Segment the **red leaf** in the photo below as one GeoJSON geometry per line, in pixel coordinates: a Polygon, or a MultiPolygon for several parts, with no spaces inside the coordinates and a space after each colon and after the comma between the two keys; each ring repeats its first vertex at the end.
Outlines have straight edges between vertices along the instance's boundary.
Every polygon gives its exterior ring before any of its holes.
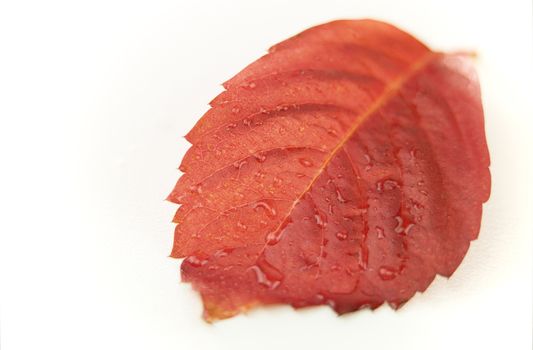
{"type": "Polygon", "coordinates": [[[181,205],[175,216],[176,228],[172,257],[185,258],[181,268],[182,278],[202,294],[207,320],[229,317],[258,304],[290,304],[295,307],[328,304],[340,314],[364,307],[375,308],[385,302],[396,308],[411,298],[416,291],[424,291],[437,274],[451,276],[479,231],[482,205],[488,198],[490,189],[489,158],[484,134],[483,115],[477,78],[468,57],[433,52],[409,35],[385,23],[363,20],[359,21],[337,21],[314,27],[271,48],[269,53],[247,67],[223,85],[227,89],[211,102],[212,106],[187,136],[192,145],[179,168],[184,172],[168,199],[181,205]]]}

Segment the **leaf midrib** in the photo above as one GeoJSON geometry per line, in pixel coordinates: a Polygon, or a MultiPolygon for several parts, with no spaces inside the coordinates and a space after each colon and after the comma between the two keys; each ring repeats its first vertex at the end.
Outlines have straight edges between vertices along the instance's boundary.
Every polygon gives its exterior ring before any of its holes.
{"type": "Polygon", "coordinates": [[[403,87],[405,83],[417,73],[427,66],[438,54],[434,52],[430,51],[413,63],[407,71],[387,85],[382,93],[366,111],[357,117],[353,124],[337,145],[329,154],[317,171],[315,175],[311,180],[308,185],[302,192],[293,202],[286,215],[277,227],[273,232],[277,234],[284,225],[301,199],[309,192],[315,183],[332,160],[336,155],[352,137],[357,130],[371,115],[382,107],[403,87]]]}

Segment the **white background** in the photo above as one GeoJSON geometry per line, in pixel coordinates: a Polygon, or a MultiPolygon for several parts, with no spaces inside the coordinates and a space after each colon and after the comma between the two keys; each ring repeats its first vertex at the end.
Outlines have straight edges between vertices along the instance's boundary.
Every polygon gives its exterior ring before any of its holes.
{"type": "Polygon", "coordinates": [[[532,244],[533,60],[532,9],[530,1],[327,1],[103,1],[3,1],[0,6],[0,96],[1,258],[1,350],[30,349],[325,349],[530,349],[532,336],[532,244]],[[486,112],[486,129],[492,159],[493,195],[485,207],[481,234],[452,279],[438,278],[424,295],[417,295],[398,313],[386,307],[339,317],[325,307],[294,312],[288,307],[261,309],[211,326],[201,321],[201,301],[188,285],[179,283],[179,262],[168,257],[172,242],[173,226],[170,221],[176,206],[164,201],[179,175],[176,168],[188,145],[182,137],[207,108],[207,104],[221,89],[220,84],[262,54],[271,45],[313,25],[334,19],[366,17],[386,20],[404,28],[437,50],[476,50],[486,112]]]}

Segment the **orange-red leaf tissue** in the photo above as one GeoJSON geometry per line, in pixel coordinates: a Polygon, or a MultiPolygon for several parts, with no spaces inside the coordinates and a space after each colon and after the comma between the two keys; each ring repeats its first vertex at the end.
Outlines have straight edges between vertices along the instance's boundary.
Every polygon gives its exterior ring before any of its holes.
{"type": "Polygon", "coordinates": [[[182,175],[168,199],[180,205],[174,218],[176,225],[172,257],[185,259],[181,266],[182,280],[190,283],[202,295],[206,320],[226,318],[257,305],[288,304],[298,307],[327,304],[340,314],[366,307],[375,308],[387,301],[393,308],[402,305],[418,291],[424,291],[437,275],[449,276],[456,270],[479,231],[483,204],[490,195],[489,156],[485,139],[483,113],[477,76],[467,55],[436,53],[410,35],[388,24],[371,20],[340,20],[313,27],[272,47],[267,54],[251,64],[224,84],[225,90],[210,103],[211,107],[186,137],[192,144],[181,164],[182,175]]]}

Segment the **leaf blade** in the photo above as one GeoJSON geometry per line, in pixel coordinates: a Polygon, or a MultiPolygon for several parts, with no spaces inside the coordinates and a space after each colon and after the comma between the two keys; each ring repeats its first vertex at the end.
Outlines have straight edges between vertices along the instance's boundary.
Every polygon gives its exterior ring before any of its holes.
{"type": "MultiPolygon", "coordinates": [[[[306,43],[303,35],[274,49],[272,53],[259,60],[259,70],[252,64],[225,85],[228,89],[212,102],[212,110],[206,114],[189,135],[194,143],[181,165],[185,173],[168,199],[182,204],[175,217],[177,224],[172,257],[188,257],[182,264],[182,280],[192,282],[203,296],[207,320],[228,317],[256,304],[288,303],[296,307],[329,303],[340,314],[366,306],[377,307],[386,301],[394,307],[402,305],[417,291],[425,290],[437,273],[448,276],[456,269],[479,230],[482,203],[488,199],[490,187],[488,155],[483,130],[483,118],[477,81],[454,56],[431,52],[409,36],[403,36],[417,56],[396,75],[382,76],[377,81],[386,81],[385,85],[365,85],[370,79],[357,79],[343,88],[339,77],[350,77],[353,72],[336,71],[334,80],[323,85],[317,84],[330,73],[323,71],[301,76],[282,72],[253,81],[249,78],[268,71],[263,61],[281,52],[286,56],[306,43]],[[364,99],[350,103],[350,96],[364,99]],[[262,147],[275,147],[269,154],[262,147]]],[[[331,26],[337,31],[347,24],[334,22],[331,26]]],[[[352,21],[348,32],[361,23],[352,21]]],[[[375,63],[388,65],[387,60],[375,63]]]]}

